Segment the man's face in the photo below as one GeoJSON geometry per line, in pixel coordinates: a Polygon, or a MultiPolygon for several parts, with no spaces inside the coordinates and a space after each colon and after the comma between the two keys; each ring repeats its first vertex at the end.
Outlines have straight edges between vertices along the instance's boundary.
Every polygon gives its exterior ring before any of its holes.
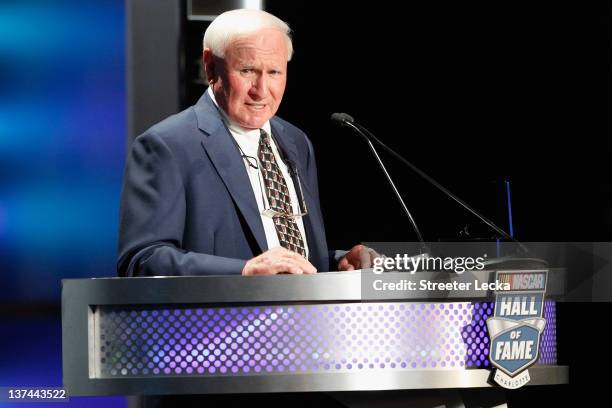
{"type": "Polygon", "coordinates": [[[217,102],[233,121],[245,128],[253,129],[262,127],[265,122],[275,115],[281,102],[286,84],[287,58],[287,49],[284,34],[274,29],[265,29],[246,37],[240,38],[234,41],[227,47],[224,60],[219,58],[209,55],[214,64],[214,76],[213,91],[217,102]]]}

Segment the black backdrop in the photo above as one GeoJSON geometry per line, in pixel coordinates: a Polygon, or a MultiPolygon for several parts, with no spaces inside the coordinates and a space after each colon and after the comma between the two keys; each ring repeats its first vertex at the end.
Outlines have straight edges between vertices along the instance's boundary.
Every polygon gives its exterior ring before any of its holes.
{"type": "MultiPolygon", "coordinates": [[[[294,31],[295,56],[290,64],[287,92],[279,114],[304,129],[310,136],[317,152],[322,205],[330,247],[346,248],[358,241],[410,241],[416,238],[364,143],[347,129],[337,127],[328,120],[331,112],[348,112],[388,144],[506,229],[508,225],[500,181],[511,181],[515,236],[524,241],[611,241],[612,215],[610,172],[610,9],[606,3],[545,1],[468,2],[340,2],[295,2],[268,0],[267,9],[287,21],[294,31]]],[[[507,394],[512,407],[567,403],[571,400],[591,406],[606,397],[606,379],[594,373],[611,362],[605,350],[588,352],[590,344],[601,344],[598,317],[612,314],[611,304],[558,304],[559,363],[570,365],[571,386],[526,388],[507,394]]],[[[475,238],[492,235],[469,214],[383,154],[427,241],[451,238],[467,223],[475,238]]]]}
{"type": "MultiPolygon", "coordinates": [[[[501,182],[508,179],[511,184],[515,236],[525,241],[604,240],[610,237],[611,213],[608,176],[610,149],[608,126],[609,10],[605,4],[593,6],[555,2],[411,2],[403,4],[392,2],[295,2],[268,0],[265,7],[289,23],[294,32],[295,55],[290,64],[288,86],[279,114],[308,132],[317,152],[322,205],[331,247],[346,247],[357,241],[413,240],[415,236],[364,143],[349,130],[332,125],[328,116],[337,111],[350,113],[388,144],[503,227],[508,228],[501,182]]],[[[476,239],[492,235],[478,221],[388,156],[383,156],[427,240],[454,238],[466,223],[476,239]]]]}
{"type": "MultiPolygon", "coordinates": [[[[337,127],[328,119],[333,112],[348,112],[390,146],[503,227],[509,229],[501,183],[508,179],[511,184],[515,236],[522,241],[611,241],[612,215],[610,172],[610,6],[605,3],[555,1],[400,2],[300,1],[266,0],[266,9],[291,24],[296,53],[289,65],[288,87],[278,114],[306,131],[316,149],[322,205],[330,248],[347,248],[358,242],[415,240],[415,235],[363,141],[347,129],[337,127]]],[[[594,373],[611,362],[600,336],[600,317],[612,314],[612,304],[558,303],[558,362],[570,366],[570,386],[526,388],[507,394],[514,406],[531,406],[545,401],[550,405],[565,403],[572,399],[586,406],[605,397],[607,380],[594,373]]],[[[466,224],[475,239],[493,235],[473,217],[388,156],[382,155],[427,240],[453,239],[466,224]]],[[[198,61],[203,25],[187,23],[184,48],[188,60],[198,61]]],[[[204,88],[188,84],[182,106],[192,105],[204,88]]],[[[188,77],[198,76],[196,63],[189,65],[188,77]]]]}

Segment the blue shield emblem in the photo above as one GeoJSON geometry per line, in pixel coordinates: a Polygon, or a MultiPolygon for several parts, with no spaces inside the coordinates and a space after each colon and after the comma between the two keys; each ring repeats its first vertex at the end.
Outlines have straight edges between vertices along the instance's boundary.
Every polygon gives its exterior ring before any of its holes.
{"type": "Polygon", "coordinates": [[[496,292],[496,298],[494,316],[487,319],[487,325],[490,338],[489,358],[492,365],[498,369],[493,380],[504,387],[512,389],[518,388],[527,383],[530,379],[527,368],[538,360],[540,345],[540,339],[546,323],[543,317],[544,303],[544,296],[547,278],[547,270],[537,271],[498,271],[495,279],[509,284],[510,290],[496,292]]]}
{"type": "Polygon", "coordinates": [[[541,332],[538,328],[530,325],[523,324],[519,324],[504,332],[500,333],[491,340],[490,351],[490,360],[493,365],[512,377],[529,367],[537,361],[539,354],[539,348],[541,332]]]}

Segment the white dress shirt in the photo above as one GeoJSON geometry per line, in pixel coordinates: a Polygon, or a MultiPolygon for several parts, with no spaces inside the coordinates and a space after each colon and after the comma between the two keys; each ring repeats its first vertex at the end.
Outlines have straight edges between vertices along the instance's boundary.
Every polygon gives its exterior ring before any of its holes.
{"type": "MultiPolygon", "coordinates": [[[[258,151],[260,135],[260,129],[246,129],[239,126],[232,121],[222,109],[218,106],[211,88],[209,87],[207,91],[212,100],[217,107],[225,123],[234,139],[244,154],[253,158],[258,158],[258,151]]],[[[266,206],[270,208],[267,202],[267,198],[264,181],[260,171],[252,167],[243,159],[244,163],[257,204],[260,214],[265,210],[266,206]]],[[[288,171],[287,166],[281,159],[276,145],[273,138],[270,136],[270,142],[275,159],[286,182],[288,189],[294,214],[300,213],[300,209],[298,197],[293,181],[288,171]]],[[[278,237],[272,217],[261,215],[263,225],[268,247],[268,249],[280,246],[278,237]]],[[[295,220],[302,236],[307,258],[309,253],[302,217],[296,217],[295,220]]],[[[267,135],[272,135],[271,127],[269,120],[261,128],[269,134],[267,135]]]]}

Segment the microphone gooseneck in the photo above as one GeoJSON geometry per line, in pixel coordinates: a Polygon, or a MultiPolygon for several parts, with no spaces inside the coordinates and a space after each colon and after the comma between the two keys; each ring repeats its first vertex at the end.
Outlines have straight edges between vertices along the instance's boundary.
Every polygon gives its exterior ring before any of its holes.
{"type": "Polygon", "coordinates": [[[524,245],[494,223],[447,189],[427,174],[392,149],[387,146],[363,126],[357,123],[350,115],[343,113],[334,113],[331,117],[332,120],[344,126],[350,127],[365,139],[376,157],[379,163],[392,186],[405,211],[408,215],[420,241],[423,242],[420,232],[397,190],[372,144],[373,141],[428,182],[471,213],[504,238],[517,244],[525,253],[529,252],[524,245]]]}
{"type": "Polygon", "coordinates": [[[349,127],[355,130],[360,135],[361,135],[368,145],[371,150],[391,187],[395,194],[410,222],[416,234],[419,241],[422,245],[422,249],[427,253],[427,249],[422,235],[412,215],[400,194],[379,155],[377,151],[368,137],[350,115],[343,113],[333,113],[331,119],[341,125],[349,127]]]}

